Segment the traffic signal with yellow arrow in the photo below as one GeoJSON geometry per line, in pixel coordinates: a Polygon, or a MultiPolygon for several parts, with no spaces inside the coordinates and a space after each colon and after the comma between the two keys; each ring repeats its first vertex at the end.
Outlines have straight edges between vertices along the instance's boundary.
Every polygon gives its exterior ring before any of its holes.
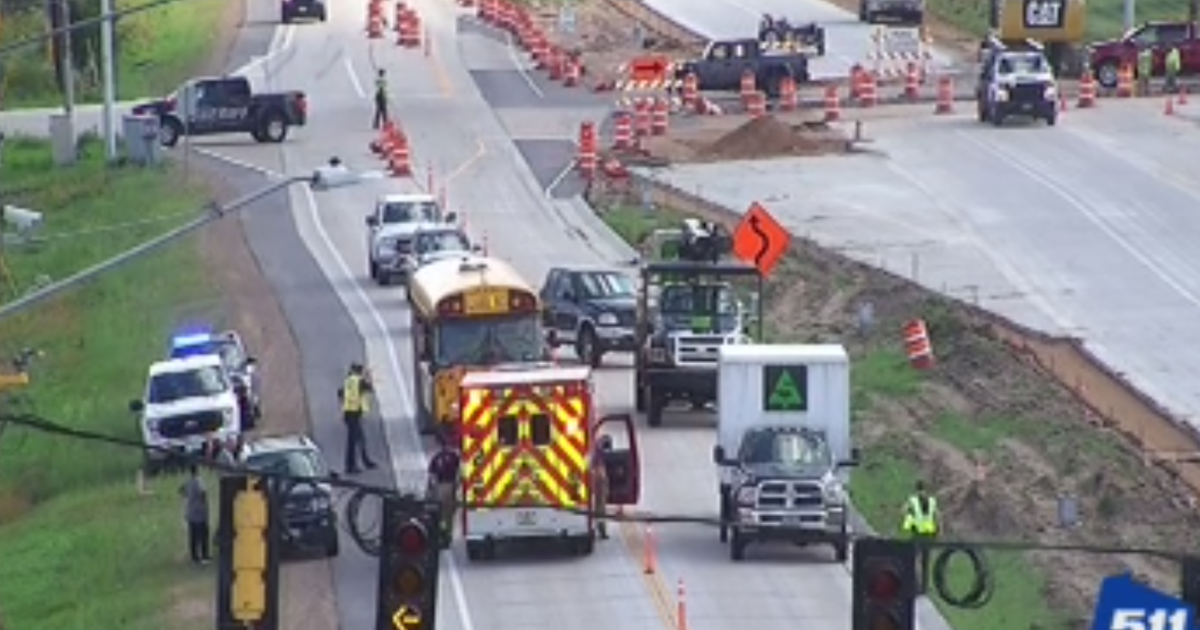
{"type": "Polygon", "coordinates": [[[376,630],[435,630],[438,586],[438,570],[440,555],[439,532],[440,516],[437,504],[406,498],[389,498],[384,501],[383,537],[381,544],[376,630]]]}

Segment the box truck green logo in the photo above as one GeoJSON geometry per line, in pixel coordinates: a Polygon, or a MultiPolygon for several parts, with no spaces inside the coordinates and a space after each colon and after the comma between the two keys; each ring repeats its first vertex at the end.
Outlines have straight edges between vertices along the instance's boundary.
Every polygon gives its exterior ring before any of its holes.
{"type": "Polygon", "coordinates": [[[807,365],[763,365],[763,411],[785,412],[807,411],[807,365]]]}

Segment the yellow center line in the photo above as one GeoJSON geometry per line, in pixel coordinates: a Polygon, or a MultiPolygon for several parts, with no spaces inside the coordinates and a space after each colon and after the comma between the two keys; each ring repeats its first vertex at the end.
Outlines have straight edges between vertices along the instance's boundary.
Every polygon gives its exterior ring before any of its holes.
{"type": "Polygon", "coordinates": [[[477,139],[477,151],[452,171],[445,176],[443,183],[447,185],[455,179],[468,171],[473,165],[487,154],[486,146],[481,139],[477,139]]]}
{"type": "Polygon", "coordinates": [[[636,524],[628,521],[622,521],[620,524],[621,536],[625,543],[625,548],[633,562],[641,574],[644,584],[649,591],[663,625],[668,630],[677,630],[677,621],[673,612],[674,604],[668,594],[668,590],[659,576],[658,571],[659,567],[655,566],[655,573],[649,574],[645,573],[644,558],[645,546],[647,542],[644,535],[638,532],[636,524]],[[636,544],[641,541],[641,545],[636,544]]]}
{"type": "MultiPolygon", "coordinates": [[[[434,76],[442,95],[448,98],[452,96],[454,92],[453,85],[451,81],[444,65],[440,60],[432,41],[429,41],[429,57],[434,76]]],[[[429,37],[428,30],[425,37],[429,37]]]]}

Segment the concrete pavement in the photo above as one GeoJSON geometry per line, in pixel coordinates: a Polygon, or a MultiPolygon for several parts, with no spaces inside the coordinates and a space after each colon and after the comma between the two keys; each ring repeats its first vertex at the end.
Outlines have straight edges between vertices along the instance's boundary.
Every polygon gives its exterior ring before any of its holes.
{"type": "Polygon", "coordinates": [[[655,177],[737,209],[758,198],[792,229],[868,263],[878,265],[1041,330],[1079,336],[1104,361],[1187,422],[1200,425],[1200,388],[1193,377],[1200,364],[1185,342],[1200,335],[1200,325],[1194,315],[1200,303],[1200,254],[1192,237],[1200,231],[1200,176],[1192,166],[1200,141],[1194,118],[1199,105],[1188,104],[1173,117],[1164,116],[1160,99],[1126,102],[1104,101],[1098,110],[1068,112],[1055,129],[1039,125],[994,129],[967,117],[869,121],[872,155],[842,158],[676,167],[659,173],[655,177]]]}
{"type": "MultiPolygon", "coordinates": [[[[430,2],[416,5],[434,37],[432,57],[363,38],[359,8],[333,4],[329,23],[295,29],[289,52],[273,56],[261,68],[276,84],[312,93],[312,125],[281,146],[261,146],[235,139],[206,149],[268,172],[302,171],[336,154],[353,166],[376,169],[378,162],[368,153],[370,102],[363,89],[376,65],[387,68],[392,79],[397,117],[412,136],[414,159],[448,187],[449,206],[462,214],[477,237],[486,236],[494,253],[509,260],[536,285],[550,264],[613,262],[628,257],[575,201],[547,199],[545,172],[553,168],[553,159],[525,161],[517,142],[566,142],[577,120],[596,106],[538,97],[519,72],[495,67],[511,56],[506,45],[484,34],[454,31],[460,17],[450,4],[430,2]],[[503,73],[481,90],[470,70],[485,67],[503,73]],[[496,111],[488,100],[508,104],[496,111]]],[[[785,561],[732,564],[714,531],[705,528],[665,527],[656,532],[661,568],[655,576],[643,576],[639,563],[641,531],[625,525],[617,539],[602,544],[591,558],[505,558],[492,563],[467,565],[459,545],[445,563],[440,626],[468,630],[505,630],[517,624],[539,627],[671,626],[674,588],[683,579],[689,591],[689,623],[700,630],[732,627],[749,622],[768,630],[808,623],[845,627],[849,616],[847,571],[824,554],[800,553],[786,548],[763,550],[785,561]]],[[[344,307],[364,343],[366,357],[381,378],[379,400],[394,469],[402,475],[423,469],[422,445],[412,425],[411,359],[407,340],[408,316],[401,289],[375,287],[366,279],[363,216],[378,194],[423,186],[420,180],[380,180],[315,196],[303,189],[292,190],[291,208],[297,236],[344,307]]],[[[647,488],[643,508],[659,513],[713,515],[716,509],[716,479],[709,460],[712,442],[711,419],[685,419],[656,431],[642,430],[647,488]]],[[[336,564],[343,630],[368,628],[374,593],[368,582],[375,566],[350,552],[336,564]]],[[[624,367],[607,367],[596,373],[597,391],[602,411],[628,410],[632,405],[632,374],[624,367]]],[[[297,326],[304,354],[324,352],[310,337],[322,336],[323,314],[282,298],[297,326]]],[[[323,284],[299,275],[300,265],[271,265],[279,285],[320,291],[323,284]]],[[[336,430],[318,429],[323,448],[336,449],[336,430]]],[[[287,230],[276,230],[274,238],[284,241],[287,230]]],[[[289,243],[274,247],[300,250],[289,243]]]]}

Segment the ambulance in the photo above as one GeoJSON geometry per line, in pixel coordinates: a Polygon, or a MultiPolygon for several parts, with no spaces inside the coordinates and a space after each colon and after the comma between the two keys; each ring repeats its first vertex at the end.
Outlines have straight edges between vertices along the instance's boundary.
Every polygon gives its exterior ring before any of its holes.
{"type": "Polygon", "coordinates": [[[591,512],[594,488],[593,469],[601,456],[608,470],[608,506],[636,505],[640,492],[640,464],[633,419],[627,414],[596,419],[591,369],[584,366],[559,366],[543,363],[529,363],[466,373],[461,382],[461,429],[459,435],[462,458],[462,528],[469,560],[493,559],[501,543],[554,541],[574,555],[592,554],[598,521],[591,512]],[[602,452],[594,446],[599,435],[609,436],[612,447],[602,452]]]}

